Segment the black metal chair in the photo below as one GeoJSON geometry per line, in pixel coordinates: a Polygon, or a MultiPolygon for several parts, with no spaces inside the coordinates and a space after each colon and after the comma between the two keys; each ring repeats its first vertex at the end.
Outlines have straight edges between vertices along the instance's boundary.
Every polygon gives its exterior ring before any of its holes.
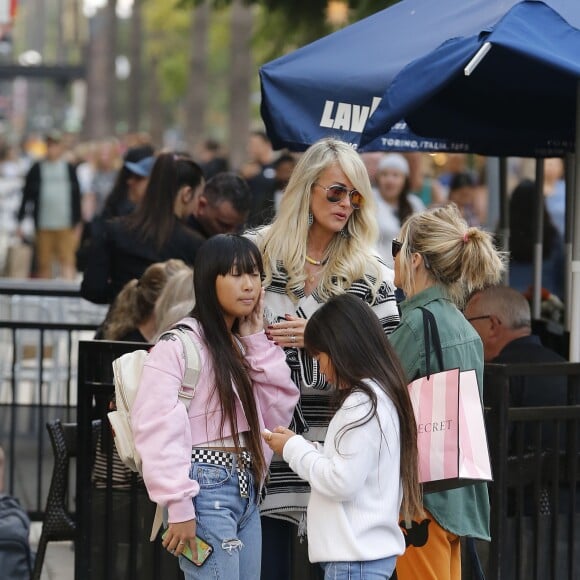
{"type": "MultiPolygon", "coordinates": [[[[76,537],[76,522],[73,514],[71,514],[67,506],[70,459],[77,456],[77,423],[63,423],[58,419],[46,423],[54,453],[54,463],[53,472],[47,499],[41,534],[38,545],[32,580],[40,580],[48,541],[74,541],[76,537]]],[[[96,436],[100,421],[93,421],[93,435],[96,436]]]]}

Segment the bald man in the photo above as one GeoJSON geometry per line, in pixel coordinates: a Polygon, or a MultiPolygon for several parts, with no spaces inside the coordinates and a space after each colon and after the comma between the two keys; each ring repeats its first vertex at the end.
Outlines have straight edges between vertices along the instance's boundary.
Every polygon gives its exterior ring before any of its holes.
{"type": "MultiPolygon", "coordinates": [[[[520,292],[505,286],[495,286],[475,293],[464,308],[464,315],[481,337],[484,348],[484,358],[486,362],[503,364],[518,363],[536,364],[541,363],[559,363],[567,361],[555,352],[543,346],[538,336],[531,332],[531,315],[529,303],[520,292]]],[[[554,406],[567,404],[567,385],[564,377],[535,376],[515,377],[510,378],[510,405],[515,407],[532,406],[554,406]]],[[[554,431],[550,425],[542,429],[544,445],[551,446],[554,431]]]]}
{"type": "Polygon", "coordinates": [[[509,287],[503,286],[494,286],[474,294],[465,307],[464,314],[481,337],[484,347],[484,357],[486,362],[502,363],[561,362],[566,361],[561,356],[542,345],[538,336],[532,334],[531,325],[531,313],[529,303],[521,293],[509,287]]]}

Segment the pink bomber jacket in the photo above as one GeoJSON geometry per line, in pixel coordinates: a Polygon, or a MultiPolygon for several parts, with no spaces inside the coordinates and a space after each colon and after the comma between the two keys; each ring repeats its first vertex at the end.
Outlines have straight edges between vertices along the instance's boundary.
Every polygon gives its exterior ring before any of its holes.
{"type": "MultiPolygon", "coordinates": [[[[143,475],[150,498],[161,505],[168,507],[169,523],[188,521],[196,516],[192,500],[199,492],[199,484],[189,477],[191,465],[191,447],[220,438],[222,414],[218,395],[214,388],[214,375],[209,354],[198,322],[191,317],[179,321],[192,329],[200,358],[201,368],[195,394],[188,412],[178,398],[185,366],[182,344],[180,340],[161,340],[151,349],[143,368],[140,386],[131,415],[136,447],[142,457],[143,475]]],[[[298,389],[292,381],[283,350],[268,340],[264,332],[240,338],[246,350],[245,355],[254,389],[260,429],[289,425],[299,395],[298,389]]],[[[249,427],[238,398],[236,402],[238,432],[248,431],[249,427]]],[[[270,462],[273,452],[263,443],[265,461],[270,462]]],[[[223,437],[232,436],[228,420],[224,425],[223,437]]]]}

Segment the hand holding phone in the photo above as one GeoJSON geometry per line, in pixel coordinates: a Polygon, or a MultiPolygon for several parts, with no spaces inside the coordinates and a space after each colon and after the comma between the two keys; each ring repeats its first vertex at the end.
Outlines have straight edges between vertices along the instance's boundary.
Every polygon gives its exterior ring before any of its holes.
{"type": "MultiPolygon", "coordinates": [[[[195,565],[199,567],[205,563],[213,551],[213,547],[204,540],[196,535],[195,540],[197,551],[197,556],[195,559],[189,545],[185,545],[181,554],[195,565]]],[[[168,530],[165,530],[162,536],[164,540],[168,530]]]]}

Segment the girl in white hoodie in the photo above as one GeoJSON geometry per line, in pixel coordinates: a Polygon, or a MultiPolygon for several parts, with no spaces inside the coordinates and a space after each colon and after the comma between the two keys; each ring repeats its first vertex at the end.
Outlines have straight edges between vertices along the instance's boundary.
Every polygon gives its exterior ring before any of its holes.
{"type": "Polygon", "coordinates": [[[405,551],[405,540],[399,524],[399,513],[405,520],[421,511],[420,489],[418,483],[416,425],[404,374],[397,357],[387,340],[376,316],[366,303],[348,294],[331,299],[314,314],[305,327],[305,344],[308,352],[317,359],[328,381],[336,387],[336,412],[329,426],[324,445],[314,444],[283,427],[263,433],[264,439],[275,452],[280,453],[298,475],[309,482],[312,489],[307,514],[309,559],[322,565],[326,579],[340,580],[387,579],[393,573],[397,556],[405,551]]]}

